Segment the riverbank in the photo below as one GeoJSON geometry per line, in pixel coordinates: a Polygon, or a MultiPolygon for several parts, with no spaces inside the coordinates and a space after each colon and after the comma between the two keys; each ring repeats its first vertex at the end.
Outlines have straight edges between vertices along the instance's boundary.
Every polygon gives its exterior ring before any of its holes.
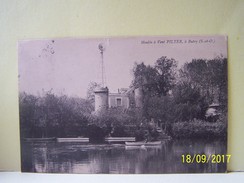
{"type": "MultiPolygon", "coordinates": [[[[169,124],[170,128],[167,129],[161,133],[159,133],[155,130],[150,133],[155,136],[155,140],[159,139],[163,140],[166,138],[161,138],[159,137],[164,136],[171,137],[169,139],[173,138],[174,139],[186,139],[193,138],[206,139],[204,138],[211,139],[218,139],[220,138],[225,139],[227,135],[227,124],[222,121],[218,121],[213,123],[205,121],[199,120],[194,120],[192,121],[180,122],[169,124]]],[[[133,141],[141,141],[145,140],[145,128],[138,128],[135,126],[131,127],[125,126],[127,125],[122,125],[118,127],[114,127],[114,131],[118,133],[112,133],[109,138],[106,133],[109,129],[99,127],[95,125],[87,127],[87,131],[86,136],[83,136],[83,138],[77,137],[66,137],[58,138],[60,137],[40,138],[36,137],[30,138],[23,138],[27,141],[45,141],[45,139],[59,139],[62,141],[76,141],[90,143],[103,143],[112,140],[117,139],[118,142],[122,138],[129,139],[133,138],[133,141]]],[[[122,140],[125,141],[132,141],[130,140],[122,140]]]]}
{"type": "Polygon", "coordinates": [[[219,138],[226,138],[227,134],[227,124],[221,121],[220,121],[213,123],[205,121],[197,120],[193,121],[187,122],[178,122],[173,124],[172,127],[172,132],[173,138],[212,138],[210,139],[219,138]]]}

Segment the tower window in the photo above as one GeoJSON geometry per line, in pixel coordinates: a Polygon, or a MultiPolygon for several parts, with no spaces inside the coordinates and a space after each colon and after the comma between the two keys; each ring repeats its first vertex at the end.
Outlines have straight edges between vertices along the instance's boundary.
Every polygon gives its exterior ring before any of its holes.
{"type": "Polygon", "coordinates": [[[117,98],[116,101],[117,107],[122,106],[122,99],[121,98],[117,98]]]}

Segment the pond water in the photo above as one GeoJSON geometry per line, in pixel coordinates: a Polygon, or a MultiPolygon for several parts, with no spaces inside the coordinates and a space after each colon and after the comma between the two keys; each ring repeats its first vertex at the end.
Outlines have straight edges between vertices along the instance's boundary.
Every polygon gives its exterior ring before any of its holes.
{"type": "Polygon", "coordinates": [[[84,145],[76,143],[34,142],[22,142],[22,171],[27,172],[37,172],[60,173],[114,173],[119,174],[124,173],[128,174],[147,173],[198,173],[223,172],[226,172],[226,163],[182,163],[182,154],[207,154],[205,155],[214,154],[226,154],[226,143],[219,140],[210,141],[206,140],[176,140],[172,141],[166,141],[162,143],[162,145],[154,147],[127,147],[121,144],[115,145],[102,144],[96,145],[84,145]]]}

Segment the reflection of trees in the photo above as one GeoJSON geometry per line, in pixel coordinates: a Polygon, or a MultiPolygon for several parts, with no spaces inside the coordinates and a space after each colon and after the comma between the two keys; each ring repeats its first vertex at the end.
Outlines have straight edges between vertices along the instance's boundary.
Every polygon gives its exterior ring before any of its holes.
{"type": "Polygon", "coordinates": [[[25,154],[22,154],[22,162],[25,168],[23,171],[50,172],[61,173],[174,173],[183,173],[212,172],[224,172],[226,169],[226,164],[214,164],[210,163],[206,164],[199,164],[195,163],[189,164],[183,164],[181,155],[184,154],[219,154],[226,154],[226,143],[219,141],[215,141],[199,140],[195,141],[189,140],[177,140],[175,141],[164,141],[161,147],[151,147],[126,149],[122,146],[118,147],[114,147],[109,145],[85,145],[65,143],[28,143],[25,147],[25,154]],[[27,156],[31,154],[31,157],[27,156]]]}
{"type": "Polygon", "coordinates": [[[33,157],[34,167],[36,168],[34,168],[36,172],[48,172],[50,169],[48,159],[48,150],[47,145],[48,144],[44,143],[43,142],[41,147],[34,147],[34,159],[33,157]]]}
{"type": "Polygon", "coordinates": [[[175,163],[179,164],[175,167],[179,167],[174,171],[177,172],[198,173],[203,173],[203,172],[207,173],[220,172],[225,172],[226,170],[226,164],[218,163],[214,164],[210,162],[208,163],[197,163],[183,164],[182,161],[182,154],[186,155],[188,154],[192,155],[203,154],[208,155],[206,156],[213,154],[226,154],[226,145],[223,141],[219,140],[211,141],[202,139],[200,140],[177,140],[172,143],[172,151],[174,155],[173,159],[176,160],[181,160],[175,163]]]}
{"type": "Polygon", "coordinates": [[[106,148],[89,152],[89,159],[91,160],[89,166],[90,168],[91,166],[94,170],[94,166],[98,172],[99,173],[135,173],[135,165],[138,160],[134,153],[125,151],[126,150],[122,147],[118,148],[110,147],[106,148]]]}
{"type": "Polygon", "coordinates": [[[24,172],[34,172],[33,163],[33,149],[31,145],[32,144],[27,143],[23,143],[22,141],[21,148],[21,171],[24,172]]]}

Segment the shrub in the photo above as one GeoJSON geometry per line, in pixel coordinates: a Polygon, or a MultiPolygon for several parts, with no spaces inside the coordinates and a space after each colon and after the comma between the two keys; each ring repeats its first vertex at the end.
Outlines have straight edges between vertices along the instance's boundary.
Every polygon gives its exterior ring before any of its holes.
{"type": "Polygon", "coordinates": [[[102,143],[104,141],[105,133],[104,129],[93,124],[92,125],[88,125],[87,128],[86,136],[88,137],[91,143],[102,143]]]}
{"type": "Polygon", "coordinates": [[[135,111],[131,110],[127,110],[120,108],[112,108],[97,115],[90,115],[88,118],[89,124],[93,124],[103,129],[106,136],[110,135],[115,137],[130,136],[134,136],[135,134],[135,127],[140,124],[141,119],[137,117],[135,111]]]}
{"type": "Polygon", "coordinates": [[[172,127],[172,133],[173,137],[178,138],[206,138],[221,137],[225,138],[227,134],[227,127],[225,122],[219,121],[215,123],[212,123],[201,120],[191,120],[193,121],[185,122],[178,122],[173,124],[172,127]]]}

